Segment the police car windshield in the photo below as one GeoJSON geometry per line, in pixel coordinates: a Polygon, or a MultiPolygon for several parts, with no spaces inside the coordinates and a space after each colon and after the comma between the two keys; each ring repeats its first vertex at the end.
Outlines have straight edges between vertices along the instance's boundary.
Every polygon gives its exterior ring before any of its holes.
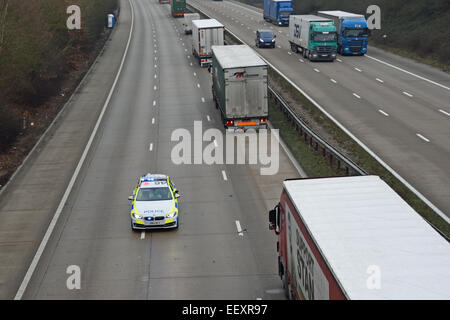
{"type": "Polygon", "coordinates": [[[172,194],[169,188],[167,187],[157,187],[153,188],[140,188],[136,198],[136,201],[156,201],[167,200],[171,200],[173,199],[172,194]]]}

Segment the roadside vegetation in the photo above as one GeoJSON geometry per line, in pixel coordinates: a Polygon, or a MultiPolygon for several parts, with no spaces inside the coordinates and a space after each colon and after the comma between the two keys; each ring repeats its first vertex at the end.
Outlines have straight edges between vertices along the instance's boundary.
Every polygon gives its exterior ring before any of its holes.
{"type": "Polygon", "coordinates": [[[115,11],[119,0],[34,0],[30,1],[0,0],[0,185],[4,184],[10,172],[14,169],[55,115],[70,95],[71,91],[82,77],[99,51],[105,38],[105,23],[106,15],[115,11]],[[78,5],[81,9],[81,30],[68,30],[66,26],[68,15],[66,11],[69,5],[78,5]]]}
{"type": "MultiPolygon", "coordinates": [[[[373,30],[369,40],[370,44],[442,69],[448,72],[450,71],[450,30],[447,26],[450,19],[450,0],[417,0],[413,1],[399,0],[293,0],[294,14],[315,14],[319,10],[340,10],[363,14],[367,17],[366,10],[368,6],[374,4],[379,6],[381,10],[381,30],[373,30]]],[[[237,0],[243,2],[263,9],[263,0],[237,0]]]]}

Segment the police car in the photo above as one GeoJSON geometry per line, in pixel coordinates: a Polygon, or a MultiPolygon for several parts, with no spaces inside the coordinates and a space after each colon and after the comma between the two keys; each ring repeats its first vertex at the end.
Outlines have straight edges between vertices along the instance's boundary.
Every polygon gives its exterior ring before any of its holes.
{"type": "Polygon", "coordinates": [[[133,195],[127,199],[131,201],[131,228],[134,230],[141,230],[159,228],[178,228],[179,223],[178,202],[179,195],[178,191],[173,184],[169,176],[161,174],[153,174],[149,173],[140,177],[137,185],[133,192],[133,195]]]}

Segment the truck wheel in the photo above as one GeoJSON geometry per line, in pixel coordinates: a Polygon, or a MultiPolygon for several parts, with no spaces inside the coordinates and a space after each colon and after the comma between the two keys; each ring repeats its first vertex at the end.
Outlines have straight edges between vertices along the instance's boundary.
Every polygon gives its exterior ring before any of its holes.
{"type": "Polygon", "coordinates": [[[291,300],[290,289],[289,285],[287,281],[287,276],[285,275],[287,274],[283,275],[283,282],[282,280],[284,292],[286,299],[291,300]]]}
{"type": "Polygon", "coordinates": [[[302,54],[303,58],[306,58],[306,49],[303,48],[302,50],[302,54]]]}

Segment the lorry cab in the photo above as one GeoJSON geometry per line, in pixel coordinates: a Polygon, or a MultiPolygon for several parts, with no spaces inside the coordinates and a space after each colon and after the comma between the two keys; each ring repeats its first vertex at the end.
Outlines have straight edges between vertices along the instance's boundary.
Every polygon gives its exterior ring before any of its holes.
{"type": "Polygon", "coordinates": [[[332,22],[312,22],[310,26],[310,36],[309,40],[308,51],[305,51],[305,57],[307,57],[311,60],[333,60],[336,58],[337,42],[337,37],[336,28],[332,22]]]}
{"type": "Polygon", "coordinates": [[[338,31],[342,35],[338,40],[338,52],[342,55],[348,54],[351,55],[362,55],[367,52],[368,38],[370,32],[367,25],[365,18],[361,18],[359,19],[343,19],[341,23],[341,30],[338,31]]]}
{"type": "Polygon", "coordinates": [[[270,47],[274,48],[275,46],[275,40],[276,36],[273,32],[272,30],[262,29],[260,29],[256,31],[256,38],[255,43],[256,41],[256,46],[260,48],[263,47],[270,47]]]}

